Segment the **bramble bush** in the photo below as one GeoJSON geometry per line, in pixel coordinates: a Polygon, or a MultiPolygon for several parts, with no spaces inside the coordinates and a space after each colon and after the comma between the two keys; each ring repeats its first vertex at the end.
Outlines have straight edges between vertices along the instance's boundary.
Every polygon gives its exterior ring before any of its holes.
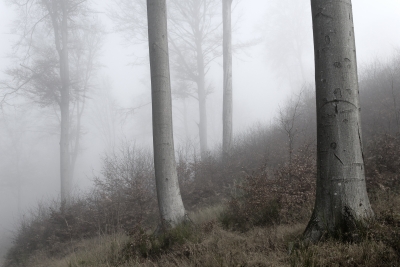
{"type": "Polygon", "coordinates": [[[74,241],[106,234],[112,234],[122,231],[127,232],[137,226],[157,221],[158,217],[153,166],[151,154],[144,150],[137,149],[133,146],[125,146],[120,152],[105,156],[103,160],[103,168],[100,175],[94,178],[95,185],[94,189],[83,196],[75,196],[61,209],[60,202],[54,202],[50,205],[42,204],[27,217],[21,224],[15,235],[13,246],[8,252],[7,257],[8,261],[17,264],[22,264],[34,251],[45,250],[50,256],[63,250],[65,245],[74,241]]]}
{"type": "Polygon", "coordinates": [[[368,185],[372,188],[391,189],[400,187],[400,155],[399,151],[400,145],[400,133],[394,134],[389,134],[385,133],[372,139],[367,143],[366,158],[365,162],[367,179],[368,185]]]}
{"type": "Polygon", "coordinates": [[[314,154],[309,147],[305,146],[295,155],[291,164],[277,169],[273,175],[268,175],[268,171],[264,168],[244,177],[243,181],[236,185],[236,190],[228,203],[227,209],[222,215],[220,219],[224,227],[237,230],[245,231],[255,226],[261,226],[275,224],[287,224],[307,220],[310,216],[315,194],[316,171],[314,154]]]}

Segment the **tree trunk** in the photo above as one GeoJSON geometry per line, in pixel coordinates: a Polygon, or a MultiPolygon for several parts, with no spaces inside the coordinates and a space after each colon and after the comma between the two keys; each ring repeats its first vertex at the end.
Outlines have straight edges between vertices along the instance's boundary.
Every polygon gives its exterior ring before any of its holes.
{"type": "Polygon", "coordinates": [[[312,0],[313,31],[314,35],[315,67],[316,94],[317,104],[317,186],[316,199],[313,214],[304,234],[306,239],[314,242],[319,240],[325,235],[337,237],[352,237],[352,233],[367,223],[374,216],[369,201],[366,189],[363,154],[361,140],[360,111],[356,56],[351,0],[336,1],[322,0],[312,0]]]}
{"type": "MultiPolygon", "coordinates": [[[[85,94],[80,101],[80,99],[79,95],[78,97],[76,105],[76,128],[75,139],[71,147],[70,171],[71,177],[75,176],[74,175],[75,168],[77,159],[79,154],[80,147],[81,133],[81,123],[83,112],[85,108],[85,96],[86,98],[85,94]],[[80,106],[80,102],[81,100],[82,102],[82,106],[80,106]]],[[[86,84],[85,87],[86,89],[86,84]]]]}
{"type": "Polygon", "coordinates": [[[61,3],[62,14],[61,23],[61,32],[62,40],[61,38],[60,69],[60,73],[62,86],[60,95],[61,95],[60,103],[61,117],[60,151],[60,166],[61,188],[61,202],[64,203],[68,200],[71,194],[72,186],[72,180],[70,168],[69,134],[69,105],[70,101],[69,78],[68,46],[68,14],[66,2],[68,0],[62,0],[61,3]]]}
{"type": "Polygon", "coordinates": [[[232,98],[232,41],[231,18],[231,10],[232,0],[223,0],[223,63],[224,80],[223,81],[223,136],[223,158],[228,158],[229,156],[232,144],[232,111],[233,107],[232,98]]]}
{"type": "Polygon", "coordinates": [[[154,153],[154,158],[157,193],[160,213],[163,225],[167,227],[173,227],[184,220],[185,212],[180,192],[176,168],[174,149],[172,119],[172,105],[170,80],[167,28],[166,0],[147,0],[148,26],[149,47],[151,74],[152,96],[153,139],[154,153]]]}
{"type": "Polygon", "coordinates": [[[183,105],[184,109],[183,114],[183,118],[185,133],[185,139],[186,143],[190,138],[189,137],[189,128],[187,116],[187,109],[186,98],[182,98],[183,105]]]}
{"type": "Polygon", "coordinates": [[[205,156],[208,149],[207,138],[207,123],[206,100],[205,78],[204,61],[201,40],[196,43],[197,51],[197,70],[198,74],[197,81],[198,90],[199,112],[199,128],[200,150],[201,155],[202,159],[205,156]]]}

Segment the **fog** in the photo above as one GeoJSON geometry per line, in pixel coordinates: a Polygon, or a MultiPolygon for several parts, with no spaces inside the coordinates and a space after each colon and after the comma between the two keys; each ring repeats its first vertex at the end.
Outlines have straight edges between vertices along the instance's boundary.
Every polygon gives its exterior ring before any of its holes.
{"type": "MultiPolygon", "coordinates": [[[[298,92],[304,84],[313,84],[314,76],[311,13],[309,0],[241,0],[235,6],[233,14],[234,27],[233,40],[237,47],[234,52],[233,67],[233,120],[234,134],[239,134],[257,123],[274,124],[279,108],[289,96],[298,92]]],[[[74,172],[73,187],[75,193],[89,190],[93,184],[93,177],[101,172],[101,160],[106,152],[117,150],[126,142],[134,143],[138,146],[151,148],[152,142],[150,91],[150,81],[147,43],[133,40],[127,40],[123,34],[115,30],[115,22],[107,15],[110,8],[116,8],[113,1],[97,0],[93,5],[104,32],[103,45],[99,52],[98,66],[87,95],[86,107],[82,116],[81,142],[74,172]]],[[[59,121],[53,107],[43,107],[20,94],[11,97],[1,104],[0,121],[0,255],[4,252],[18,223],[42,202],[47,202],[60,197],[59,158],[59,121]]],[[[359,70],[376,59],[384,61],[390,58],[396,48],[400,48],[400,0],[353,0],[354,19],[359,70]]],[[[208,135],[208,148],[212,150],[220,146],[222,135],[222,56],[212,61],[205,77],[210,93],[207,97],[208,135]]],[[[174,93],[173,104],[175,148],[191,143],[198,151],[199,141],[198,130],[199,116],[197,99],[189,98],[184,102],[174,93]]],[[[12,30],[12,25],[18,18],[15,9],[4,1],[0,1],[0,82],[11,79],[5,72],[15,66],[13,47],[18,40],[18,36],[12,30]]],[[[171,66],[172,91],[179,87],[179,73],[171,66]]],[[[5,92],[0,92],[1,99],[5,92]]]]}

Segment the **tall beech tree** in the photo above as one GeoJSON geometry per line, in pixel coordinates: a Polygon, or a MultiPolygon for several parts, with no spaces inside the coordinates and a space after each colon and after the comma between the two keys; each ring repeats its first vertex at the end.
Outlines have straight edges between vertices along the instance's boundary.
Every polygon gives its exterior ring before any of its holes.
{"type": "Polygon", "coordinates": [[[173,227],[184,220],[185,216],[185,211],[181,197],[177,174],[174,147],[172,120],[172,104],[169,63],[167,24],[167,19],[166,0],[147,0],[148,28],[149,49],[151,78],[153,130],[154,161],[157,193],[159,208],[163,226],[166,227],[173,227]]]}
{"type": "Polygon", "coordinates": [[[6,95],[21,95],[31,99],[42,107],[55,107],[56,112],[59,116],[60,130],[60,164],[61,198],[62,203],[66,202],[71,194],[72,186],[73,167],[76,161],[80,142],[80,120],[85,106],[86,92],[93,73],[95,58],[100,46],[100,37],[90,31],[96,27],[89,18],[90,10],[88,6],[88,1],[74,0],[31,0],[25,1],[13,0],[9,3],[14,5],[19,13],[19,18],[15,24],[15,31],[21,35],[15,46],[15,55],[16,67],[8,69],[7,74],[11,77],[11,81],[2,83],[2,87],[7,91],[6,95]],[[71,137],[72,120],[76,120],[74,141],[71,137]]]}
{"type": "Polygon", "coordinates": [[[326,234],[333,236],[351,234],[373,217],[373,212],[370,205],[366,189],[362,141],[361,135],[359,94],[354,29],[351,0],[336,1],[328,0],[311,0],[314,38],[316,94],[317,110],[317,167],[318,171],[316,199],[313,214],[304,234],[306,239],[313,241],[318,241],[326,234]]]}
{"type": "MultiPolygon", "coordinates": [[[[199,119],[198,125],[199,129],[200,152],[203,157],[208,149],[207,118],[207,96],[211,91],[206,81],[206,76],[211,64],[217,57],[221,56],[221,36],[220,32],[221,26],[220,15],[218,11],[221,4],[220,0],[169,0],[168,4],[169,22],[169,36],[171,56],[171,67],[179,84],[187,84],[182,88],[177,88],[173,91],[183,100],[188,97],[192,97],[198,101],[199,119]]],[[[144,30],[146,25],[143,21],[143,4],[144,0],[116,0],[117,6],[110,14],[115,23],[115,29],[123,33],[126,39],[134,43],[142,42],[146,37],[144,30]]]]}
{"type": "Polygon", "coordinates": [[[232,92],[232,27],[231,23],[232,5],[232,0],[222,0],[223,26],[223,157],[226,158],[228,157],[231,149],[232,143],[232,111],[233,107],[232,92]]]}
{"type": "Polygon", "coordinates": [[[56,49],[59,56],[60,64],[60,77],[61,81],[60,100],[60,109],[61,113],[60,122],[61,129],[60,138],[60,167],[61,189],[61,201],[64,202],[69,198],[72,188],[72,175],[70,167],[69,130],[70,121],[69,114],[70,92],[70,84],[68,43],[68,17],[67,0],[60,0],[59,7],[57,7],[56,1],[50,2],[45,2],[48,11],[50,15],[54,33],[56,49]]]}
{"type": "Polygon", "coordinates": [[[196,85],[194,86],[187,86],[185,94],[191,96],[198,101],[199,107],[199,131],[200,151],[202,158],[208,150],[207,96],[210,92],[210,88],[206,85],[206,75],[213,60],[221,55],[221,37],[219,31],[221,27],[221,23],[216,12],[221,4],[218,0],[170,0],[169,4],[170,22],[171,27],[169,27],[171,38],[171,51],[173,55],[173,66],[177,79],[196,85]],[[190,89],[195,88],[194,92],[190,89]]]}

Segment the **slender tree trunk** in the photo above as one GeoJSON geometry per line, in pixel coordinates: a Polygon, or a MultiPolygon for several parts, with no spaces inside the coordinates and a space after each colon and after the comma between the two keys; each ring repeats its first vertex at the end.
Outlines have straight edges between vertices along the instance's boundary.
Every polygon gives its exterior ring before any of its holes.
{"type": "Polygon", "coordinates": [[[186,98],[182,98],[183,105],[184,109],[183,113],[183,117],[185,132],[186,141],[190,140],[189,139],[189,129],[187,115],[187,109],[186,98]]]}
{"type": "Polygon", "coordinates": [[[312,217],[304,233],[306,239],[313,241],[318,241],[326,234],[332,236],[349,236],[361,226],[366,224],[373,215],[366,189],[363,154],[361,140],[360,111],[356,56],[351,0],[336,1],[330,0],[311,0],[313,22],[315,61],[315,71],[317,110],[317,166],[318,170],[316,200],[312,217]]]}
{"type": "Polygon", "coordinates": [[[293,145],[294,141],[293,138],[293,134],[291,133],[289,133],[289,166],[291,171],[292,166],[293,152],[293,145]]]}
{"type": "Polygon", "coordinates": [[[71,154],[70,167],[71,177],[73,177],[77,159],[79,154],[80,147],[81,133],[81,121],[84,109],[85,109],[85,97],[84,95],[80,101],[80,97],[79,96],[77,100],[76,127],[76,132],[75,139],[71,147],[72,149],[71,154]],[[82,101],[82,107],[79,102],[82,101]]]}
{"type": "Polygon", "coordinates": [[[72,180],[70,168],[69,134],[69,114],[70,92],[68,49],[68,14],[66,0],[61,0],[61,9],[62,14],[61,21],[61,37],[60,69],[61,81],[62,85],[61,92],[60,108],[61,112],[61,125],[60,148],[60,166],[61,188],[61,199],[62,203],[66,202],[70,196],[72,188],[72,180]]]}
{"type": "Polygon", "coordinates": [[[396,132],[400,131],[399,130],[400,122],[399,113],[398,111],[396,97],[394,85],[394,80],[393,73],[391,73],[391,84],[392,94],[394,109],[395,116],[396,128],[396,132]]]}
{"type": "Polygon", "coordinates": [[[224,74],[223,87],[223,140],[223,156],[225,159],[229,156],[232,144],[232,111],[233,107],[232,92],[232,41],[231,18],[231,10],[232,0],[223,0],[223,6],[222,4],[223,12],[223,70],[224,74]]]}
{"type": "Polygon", "coordinates": [[[208,149],[207,138],[207,123],[206,100],[205,78],[204,61],[202,47],[200,40],[196,45],[197,47],[197,69],[198,75],[197,82],[198,90],[199,112],[199,128],[200,150],[201,155],[202,159],[205,156],[208,149]]]}
{"type": "Polygon", "coordinates": [[[170,81],[167,26],[166,0],[147,0],[148,27],[149,47],[151,74],[152,96],[153,137],[155,171],[157,192],[160,214],[162,219],[163,225],[173,227],[185,219],[185,211],[180,192],[177,175],[174,148],[172,120],[172,105],[170,81]]]}
{"type": "MultiPolygon", "coordinates": [[[[16,166],[17,182],[17,193],[18,215],[20,219],[22,214],[21,203],[21,198],[22,194],[21,193],[22,189],[22,185],[20,169],[20,151],[17,149],[15,149],[16,155],[16,163],[15,161],[16,166]]],[[[14,147],[16,147],[16,144],[14,144],[14,147]]]]}

